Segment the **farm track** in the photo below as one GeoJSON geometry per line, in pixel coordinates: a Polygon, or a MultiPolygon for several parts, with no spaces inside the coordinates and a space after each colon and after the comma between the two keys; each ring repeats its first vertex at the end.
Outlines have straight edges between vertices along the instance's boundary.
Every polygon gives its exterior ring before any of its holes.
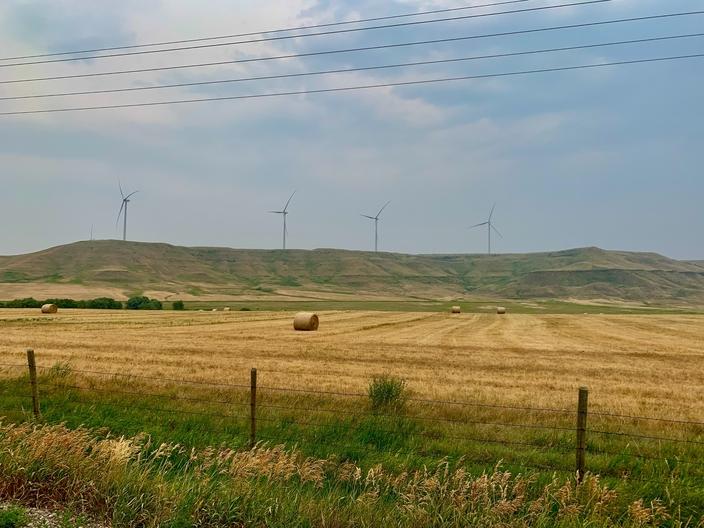
{"type": "Polygon", "coordinates": [[[321,312],[321,327],[317,333],[294,332],[291,327],[291,313],[235,312],[136,313],[63,310],[59,315],[41,318],[32,310],[0,310],[0,363],[24,364],[24,348],[35,348],[40,367],[66,362],[76,369],[237,384],[247,384],[250,367],[260,368],[262,385],[320,390],[363,392],[370,377],[386,372],[406,378],[414,394],[424,397],[527,404],[551,407],[572,406],[577,386],[589,385],[594,407],[630,413],[704,420],[704,317],[665,315],[629,316],[589,315],[497,315],[341,311],[321,312]]]}

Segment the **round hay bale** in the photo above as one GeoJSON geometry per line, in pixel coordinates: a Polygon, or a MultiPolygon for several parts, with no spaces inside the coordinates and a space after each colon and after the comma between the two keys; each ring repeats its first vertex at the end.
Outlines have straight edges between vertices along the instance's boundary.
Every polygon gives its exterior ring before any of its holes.
{"type": "Polygon", "coordinates": [[[506,314],[506,310],[507,311],[505,307],[497,307],[496,313],[500,315],[506,314]]]}
{"type": "Polygon", "coordinates": [[[452,314],[460,314],[461,312],[461,307],[459,306],[452,306],[451,311],[452,314]]]}
{"type": "Polygon", "coordinates": [[[229,307],[225,307],[224,306],[223,311],[227,312],[231,311],[231,308],[229,307]]]}
{"type": "Polygon", "coordinates": [[[54,314],[58,312],[58,306],[55,304],[43,304],[41,308],[41,313],[46,314],[54,314]]]}
{"type": "Polygon", "coordinates": [[[216,309],[218,308],[214,308],[210,311],[215,312],[219,311],[216,309]]]}
{"type": "Polygon", "coordinates": [[[293,326],[296,331],[317,331],[319,326],[319,319],[318,315],[314,313],[305,312],[301,312],[296,315],[294,319],[293,326]]]}

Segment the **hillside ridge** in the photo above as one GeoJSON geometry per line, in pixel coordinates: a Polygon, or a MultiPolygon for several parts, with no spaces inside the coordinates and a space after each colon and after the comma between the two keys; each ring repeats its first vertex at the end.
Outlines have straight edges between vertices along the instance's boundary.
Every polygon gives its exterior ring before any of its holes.
{"type": "Polygon", "coordinates": [[[309,250],[240,249],[221,247],[188,247],[159,243],[100,240],[78,242],[22,255],[0,256],[0,300],[35,291],[37,296],[71,296],[85,298],[100,292],[120,298],[136,293],[148,293],[165,299],[177,297],[187,298],[307,297],[331,298],[356,296],[373,298],[406,299],[510,298],[521,299],[605,299],[617,301],[704,304],[704,267],[701,262],[675,260],[655,253],[614,251],[591,247],[538,253],[485,255],[473,254],[409,254],[324,248],[309,250]]]}

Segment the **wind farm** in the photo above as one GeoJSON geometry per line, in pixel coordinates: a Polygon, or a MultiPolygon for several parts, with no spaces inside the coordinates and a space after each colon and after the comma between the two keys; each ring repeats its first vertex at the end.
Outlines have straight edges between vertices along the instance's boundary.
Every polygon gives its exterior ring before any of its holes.
{"type": "Polygon", "coordinates": [[[0,10],[0,528],[704,528],[704,233],[702,161],[704,61],[702,0],[440,0],[232,2],[60,2],[5,0],[0,10]]]}

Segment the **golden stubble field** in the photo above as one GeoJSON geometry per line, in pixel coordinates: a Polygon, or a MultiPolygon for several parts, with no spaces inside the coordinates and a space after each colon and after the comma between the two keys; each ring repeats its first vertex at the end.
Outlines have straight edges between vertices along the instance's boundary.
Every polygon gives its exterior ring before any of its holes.
{"type": "MultiPolygon", "coordinates": [[[[227,383],[248,383],[250,367],[259,368],[259,385],[321,390],[364,391],[371,376],[387,373],[405,378],[413,392],[421,397],[573,408],[579,385],[589,386],[591,408],[651,416],[704,420],[704,316],[666,315],[507,315],[377,312],[321,312],[321,329],[313,334],[292,331],[292,312],[122,312],[63,310],[57,315],[41,316],[37,310],[0,310],[0,363],[23,364],[27,347],[35,348],[39,366],[68,363],[75,369],[227,383]]],[[[1,376],[18,370],[0,369],[1,376]]]]}

